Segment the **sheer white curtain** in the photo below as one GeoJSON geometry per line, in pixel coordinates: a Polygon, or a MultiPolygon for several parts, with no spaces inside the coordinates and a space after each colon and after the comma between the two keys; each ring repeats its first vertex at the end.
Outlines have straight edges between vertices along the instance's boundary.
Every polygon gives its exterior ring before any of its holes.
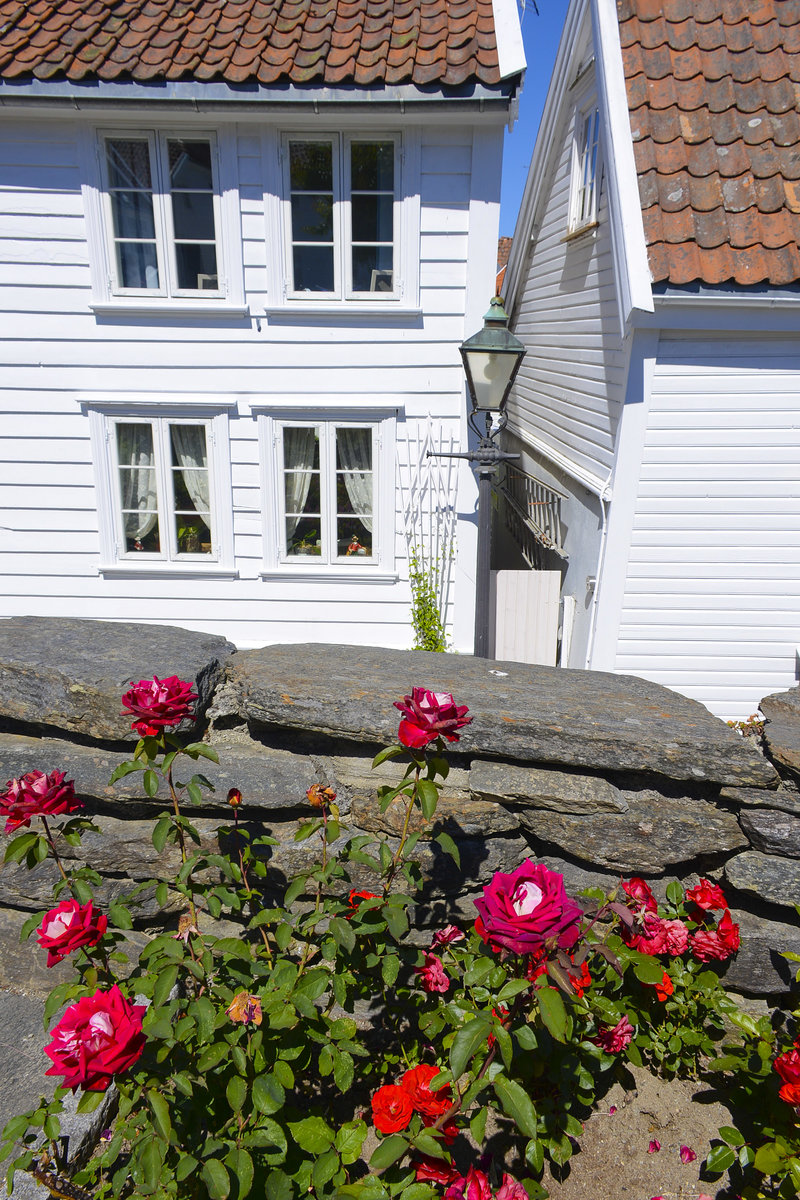
{"type": "Polygon", "coordinates": [[[148,534],[157,523],[157,496],[152,429],[149,424],[117,424],[116,429],[119,467],[121,506],[123,511],[124,531],[126,539],[140,540],[148,534]]]}
{"type": "Polygon", "coordinates": [[[372,431],[368,428],[358,428],[338,427],[337,432],[337,446],[341,464],[344,469],[343,477],[347,494],[355,512],[368,531],[372,533],[373,521],[372,431]]]}
{"type": "Polygon", "coordinates": [[[204,426],[182,425],[177,424],[171,426],[172,439],[184,482],[193,503],[199,514],[207,517],[210,513],[209,471],[207,459],[206,430],[204,426]]]}
{"type": "Polygon", "coordinates": [[[295,532],[305,505],[311,485],[312,475],[315,464],[316,427],[285,427],[283,431],[284,477],[287,540],[295,532]]]}

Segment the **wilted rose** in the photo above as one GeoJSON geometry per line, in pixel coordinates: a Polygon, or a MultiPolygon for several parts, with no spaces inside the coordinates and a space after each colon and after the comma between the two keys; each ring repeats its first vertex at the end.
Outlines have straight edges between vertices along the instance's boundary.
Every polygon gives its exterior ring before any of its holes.
{"type": "Polygon", "coordinates": [[[518,954],[534,953],[544,948],[549,941],[565,950],[574,945],[578,937],[582,910],[565,892],[562,875],[549,870],[545,865],[526,860],[517,870],[509,874],[498,872],[483,890],[483,897],[474,901],[480,915],[476,925],[478,933],[496,949],[504,948],[518,954]]]}
{"type": "Polygon", "coordinates": [[[450,980],[443,968],[441,958],[431,953],[424,953],[424,965],[414,968],[420,985],[427,993],[445,993],[449,989],[450,980]]]}
{"type": "Polygon", "coordinates": [[[140,737],[157,736],[162,730],[179,725],[184,719],[194,717],[194,706],[198,698],[193,692],[193,684],[180,680],[176,675],[160,680],[156,676],[151,680],[140,680],[122,697],[121,702],[130,712],[121,714],[135,717],[130,726],[140,737]]]}
{"type": "Polygon", "coordinates": [[[685,952],[688,945],[688,930],[684,923],[677,919],[663,920],[664,947],[666,953],[675,956],[685,952]]]}
{"type": "Polygon", "coordinates": [[[458,927],[453,924],[448,924],[433,934],[431,942],[431,948],[434,949],[465,940],[465,934],[458,927]]]}
{"type": "Polygon", "coordinates": [[[721,888],[703,877],[697,886],[687,890],[685,896],[687,901],[706,911],[715,909],[726,910],[727,902],[721,888]]]}
{"type": "Polygon", "coordinates": [[[0,816],[6,816],[5,833],[11,833],[22,827],[29,827],[31,818],[37,816],[50,816],[79,811],[84,807],[75,795],[74,781],[65,779],[65,772],[54,770],[47,774],[39,770],[33,770],[21,777],[9,780],[6,784],[6,790],[0,797],[0,816]]]}
{"type": "Polygon", "coordinates": [[[441,1072],[439,1067],[427,1064],[421,1064],[403,1073],[400,1084],[408,1093],[411,1098],[414,1110],[424,1116],[438,1118],[452,1106],[452,1095],[449,1083],[436,1091],[431,1091],[430,1082],[441,1072]]]}
{"type": "Polygon", "coordinates": [[[726,910],[714,931],[700,930],[690,936],[690,942],[692,953],[699,961],[706,962],[714,960],[725,961],[729,958],[738,950],[740,944],[739,925],[733,922],[729,911],[726,910]]]}
{"type": "Polygon", "coordinates": [[[410,1122],[414,1111],[411,1097],[408,1091],[399,1085],[389,1084],[381,1087],[373,1095],[371,1101],[374,1127],[382,1133],[387,1134],[397,1132],[406,1128],[410,1122]]]}
{"type": "Polygon", "coordinates": [[[405,746],[416,749],[422,748],[441,737],[453,742],[459,740],[458,729],[472,722],[467,706],[456,706],[452,695],[448,693],[436,693],[423,688],[412,688],[412,694],[393,704],[403,715],[399,728],[399,740],[405,746]]]}
{"type": "Polygon", "coordinates": [[[628,1045],[632,1038],[634,1030],[627,1017],[623,1016],[614,1028],[601,1025],[595,1038],[590,1039],[608,1053],[619,1053],[628,1045]]]}
{"type": "Polygon", "coordinates": [[[623,938],[627,945],[641,953],[653,955],[659,955],[667,952],[667,938],[666,921],[649,910],[643,910],[639,915],[639,932],[634,928],[622,925],[620,931],[623,938]]]}
{"type": "Polygon", "coordinates": [[[84,905],[79,904],[77,900],[71,899],[63,902],[46,914],[37,935],[39,944],[48,951],[47,964],[48,968],[63,960],[67,955],[82,947],[94,946],[102,939],[107,927],[107,917],[95,911],[91,900],[84,905]]]}
{"type": "Polygon", "coordinates": [[[263,1019],[261,1001],[257,995],[242,990],[234,995],[233,999],[226,1010],[226,1014],[232,1022],[237,1023],[260,1025],[263,1019]]]}
{"type": "Polygon", "coordinates": [[[318,808],[327,808],[335,802],[337,794],[334,789],[328,786],[315,783],[308,788],[306,793],[309,804],[313,807],[318,808]]]}
{"type": "Polygon", "coordinates": [[[64,1077],[61,1086],[75,1090],[80,1087],[88,1091],[106,1091],[114,1075],[125,1073],[141,1055],[146,1040],[142,1028],[142,1016],[146,1010],[146,1005],[130,1005],[116,984],[107,991],[99,990],[91,997],[84,997],[68,1008],[52,1032],[52,1041],[44,1050],[54,1064],[45,1074],[64,1077]]]}

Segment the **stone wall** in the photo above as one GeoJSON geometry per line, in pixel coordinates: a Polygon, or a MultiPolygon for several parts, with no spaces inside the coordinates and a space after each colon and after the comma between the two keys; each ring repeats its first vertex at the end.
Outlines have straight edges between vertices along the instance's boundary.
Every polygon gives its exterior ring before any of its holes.
{"type": "MultiPolygon", "coordinates": [[[[234,784],[244,793],[243,818],[276,838],[269,880],[278,891],[315,848],[292,841],[299,819],[306,819],[305,790],[315,781],[335,787],[344,818],[355,832],[378,832],[395,845],[399,831],[396,807],[380,814],[375,787],[400,775],[398,763],[369,770],[375,751],[396,739],[398,716],[392,702],[418,685],[452,693],[475,717],[451,752],[452,769],[431,832],[448,831],[460,847],[460,869],[425,835],[416,847],[425,883],[417,918],[422,929],[446,919],[473,920],[473,898],[495,870],[511,870],[529,855],[562,872],[570,891],[593,884],[612,887],[622,875],[642,874],[660,895],[672,878],[690,885],[703,875],[723,884],[741,928],[742,948],[724,970],[727,985],[746,994],[777,995],[789,989],[794,973],[780,951],[800,951],[794,905],[800,895],[800,691],[765,699],[765,746],[735,733],[696,703],[642,679],[437,654],[326,646],[277,646],[240,653],[222,639],[166,627],[28,618],[0,621],[0,781],[34,770],[65,769],[102,833],[86,837],[84,846],[104,876],[101,904],[152,874],[175,877],[178,852],[170,846],[158,857],[149,842],[153,816],[164,803],[144,797],[138,773],[109,788],[109,774],[130,752],[134,737],[120,711],[120,696],[131,680],[172,674],[196,679],[201,700],[197,729],[218,751],[221,765],[201,764],[217,791],[195,814],[198,829],[211,847],[217,822],[231,819],[224,797],[234,784]]],[[[42,968],[31,945],[18,945],[18,928],[29,912],[48,905],[55,870],[46,862],[32,872],[10,864],[0,871],[0,986],[45,992],[58,977],[42,968]]],[[[177,914],[160,911],[153,894],[143,896],[134,941],[177,914]]],[[[368,887],[373,880],[365,874],[354,886],[368,887]]]]}

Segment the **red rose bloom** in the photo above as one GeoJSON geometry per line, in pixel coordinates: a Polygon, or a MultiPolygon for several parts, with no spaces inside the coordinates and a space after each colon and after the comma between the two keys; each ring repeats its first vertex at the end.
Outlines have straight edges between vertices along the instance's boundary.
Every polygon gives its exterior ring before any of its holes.
{"type": "Polygon", "coordinates": [[[774,1068],[781,1077],[785,1081],[779,1092],[780,1098],[794,1107],[800,1106],[800,1043],[795,1042],[794,1047],[776,1058],[773,1064],[774,1068]]]}
{"type": "Polygon", "coordinates": [[[640,922],[641,932],[637,933],[635,930],[623,925],[620,930],[621,935],[626,944],[641,953],[655,955],[667,953],[667,922],[650,911],[643,911],[640,915],[640,922]]]}
{"type": "Polygon", "coordinates": [[[91,901],[84,905],[80,905],[77,900],[71,899],[61,903],[58,907],[51,910],[46,914],[38,933],[39,944],[48,951],[47,966],[52,967],[78,948],[96,945],[101,939],[107,929],[107,917],[102,914],[96,914],[91,901]]]}
{"type": "Polygon", "coordinates": [[[450,984],[450,980],[443,968],[441,958],[427,951],[424,955],[424,966],[414,968],[420,985],[427,993],[444,993],[448,991],[450,984]]]}
{"type": "Polygon", "coordinates": [[[443,1200],[492,1200],[492,1193],[488,1177],[484,1172],[471,1166],[466,1177],[462,1176],[456,1179],[446,1192],[443,1200]]]}
{"type": "Polygon", "coordinates": [[[655,988],[658,1000],[665,1003],[667,999],[674,991],[674,984],[666,970],[663,974],[661,982],[653,985],[647,985],[655,988]]]}
{"type": "Polygon", "coordinates": [[[716,909],[725,910],[728,904],[722,891],[718,886],[703,878],[697,886],[686,891],[686,900],[694,904],[699,908],[707,911],[716,909]]]}
{"type": "Polygon", "coordinates": [[[706,962],[714,960],[725,961],[729,958],[738,950],[740,944],[739,925],[733,922],[729,911],[727,909],[721,918],[715,931],[699,930],[689,938],[692,952],[699,961],[706,962]]]}
{"type": "Polygon", "coordinates": [[[483,891],[483,897],[474,901],[481,918],[475,925],[481,936],[496,949],[505,948],[517,954],[530,954],[544,949],[547,942],[553,942],[565,950],[574,945],[579,935],[579,926],[582,910],[565,892],[562,875],[551,871],[543,864],[526,860],[515,872],[508,874],[497,872],[483,891]]]}
{"type": "Polygon", "coordinates": [[[623,1016],[615,1027],[611,1028],[603,1025],[600,1026],[597,1036],[591,1040],[608,1053],[618,1053],[628,1045],[632,1038],[634,1030],[627,1017],[623,1016]]]}
{"type": "Polygon", "coordinates": [[[423,688],[413,688],[411,696],[407,696],[393,705],[404,715],[399,727],[399,740],[405,746],[416,749],[422,748],[442,736],[451,742],[459,740],[458,729],[472,722],[467,706],[456,706],[451,694],[431,692],[423,688]]]}
{"type": "Polygon", "coordinates": [[[633,877],[629,880],[621,883],[623,891],[635,902],[634,907],[653,912],[657,912],[657,903],[651,889],[641,877],[633,877]]]}
{"type": "Polygon", "coordinates": [[[193,684],[180,680],[176,675],[162,680],[155,677],[151,680],[140,680],[122,698],[121,703],[130,711],[121,715],[135,717],[130,726],[142,737],[157,736],[161,730],[179,725],[185,718],[194,718],[194,705],[198,698],[193,692],[193,684]]]}
{"type": "Polygon", "coordinates": [[[373,1095],[371,1101],[374,1127],[382,1133],[387,1134],[403,1130],[408,1126],[414,1111],[411,1096],[406,1089],[398,1085],[388,1084],[381,1087],[373,1095]]]}
{"type": "Polygon", "coordinates": [[[74,781],[65,779],[65,772],[55,770],[47,774],[36,769],[21,777],[9,780],[6,785],[6,790],[0,797],[0,816],[6,816],[5,833],[11,833],[22,827],[29,827],[31,818],[37,816],[51,816],[80,811],[84,806],[75,796],[74,781]]]}
{"type": "Polygon", "coordinates": [[[410,1096],[414,1110],[427,1117],[437,1118],[452,1106],[452,1094],[449,1084],[434,1092],[430,1088],[431,1080],[441,1072],[437,1066],[421,1064],[405,1072],[402,1077],[400,1085],[410,1096]]]}
{"type": "Polygon", "coordinates": [[[580,998],[582,998],[586,989],[591,985],[592,980],[586,962],[582,962],[580,970],[581,973],[577,976],[570,974],[570,982],[576,995],[580,998]]]}
{"type": "Polygon", "coordinates": [[[684,923],[677,919],[663,920],[665,952],[674,956],[684,953],[688,945],[688,929],[684,923]]]}
{"type": "Polygon", "coordinates": [[[127,1071],[140,1057],[146,1040],[142,1027],[142,1016],[146,1010],[146,1005],[131,1005],[123,996],[118,986],[114,986],[107,991],[98,990],[92,997],[84,997],[67,1009],[61,1020],[52,1031],[52,1041],[44,1050],[54,1064],[46,1071],[46,1075],[63,1076],[62,1086],[75,1090],[80,1087],[88,1091],[106,1091],[114,1075],[127,1071]]]}
{"type": "Polygon", "coordinates": [[[446,1186],[459,1177],[458,1172],[450,1163],[444,1160],[424,1156],[414,1161],[416,1182],[431,1182],[446,1186]]]}

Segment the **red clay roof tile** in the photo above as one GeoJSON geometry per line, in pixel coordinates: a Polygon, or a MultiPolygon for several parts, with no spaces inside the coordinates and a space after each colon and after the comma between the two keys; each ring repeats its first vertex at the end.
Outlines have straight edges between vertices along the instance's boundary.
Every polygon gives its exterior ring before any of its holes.
{"type": "Polygon", "coordinates": [[[731,280],[744,285],[766,282],[777,286],[800,279],[800,0],[617,0],[632,135],[651,274],[655,282],[716,284],[731,280]]]}
{"type": "Polygon", "coordinates": [[[137,78],[176,80],[183,78],[274,81],[366,84],[383,82],[390,72],[394,83],[411,82],[457,86],[476,80],[490,85],[500,80],[491,0],[340,0],[144,0],[46,0],[25,5],[16,0],[0,0],[0,77],[15,78],[38,71],[78,79],[94,72],[100,81],[127,75],[137,78]],[[247,60],[239,50],[253,51],[247,60]]]}

